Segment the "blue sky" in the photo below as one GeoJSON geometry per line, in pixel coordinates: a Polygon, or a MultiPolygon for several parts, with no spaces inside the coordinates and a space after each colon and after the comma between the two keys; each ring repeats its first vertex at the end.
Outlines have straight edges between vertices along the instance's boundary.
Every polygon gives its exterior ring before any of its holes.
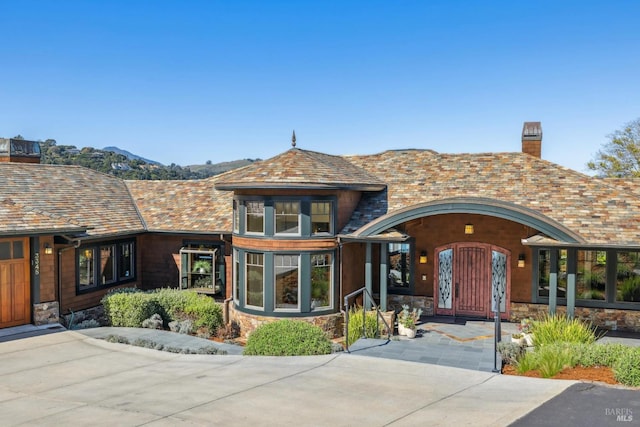
{"type": "Polygon", "coordinates": [[[400,148],[427,148],[446,153],[519,151],[523,121],[543,122],[543,158],[580,171],[607,140],[607,135],[640,116],[640,2],[634,0],[604,1],[255,1],[65,1],[0,0],[0,137],[22,135],[28,139],[56,139],[59,145],[103,147],[113,145],[162,163],[185,165],[250,158],[269,158],[290,148],[291,131],[296,130],[298,147],[333,154],[365,154],[400,148]]]}

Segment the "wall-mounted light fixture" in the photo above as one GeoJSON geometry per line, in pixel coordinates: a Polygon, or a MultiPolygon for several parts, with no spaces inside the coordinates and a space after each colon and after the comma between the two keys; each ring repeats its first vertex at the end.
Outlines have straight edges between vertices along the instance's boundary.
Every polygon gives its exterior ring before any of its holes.
{"type": "Polygon", "coordinates": [[[419,263],[421,264],[425,264],[428,262],[427,251],[422,251],[420,254],[419,259],[419,263]]]}
{"type": "Polygon", "coordinates": [[[465,227],[464,231],[466,235],[467,234],[470,235],[470,234],[474,234],[474,228],[473,224],[466,224],[465,227]]]}
{"type": "Polygon", "coordinates": [[[519,268],[524,268],[525,266],[525,257],[524,253],[520,253],[518,257],[518,264],[517,264],[519,268]]]}
{"type": "Polygon", "coordinates": [[[91,259],[93,256],[93,250],[89,249],[85,249],[84,253],[84,257],[88,259],[91,259]]]}
{"type": "Polygon", "coordinates": [[[44,246],[44,253],[48,255],[54,254],[53,253],[53,248],[47,243],[45,243],[44,246]]]}

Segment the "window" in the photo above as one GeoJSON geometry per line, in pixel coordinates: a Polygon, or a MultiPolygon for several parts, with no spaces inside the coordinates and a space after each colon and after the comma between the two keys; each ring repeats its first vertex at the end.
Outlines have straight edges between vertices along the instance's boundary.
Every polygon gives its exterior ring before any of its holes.
{"type": "Polygon", "coordinates": [[[274,269],[275,273],[274,292],[275,309],[288,309],[299,310],[299,255],[275,255],[274,260],[274,269]]]}
{"type": "Polygon", "coordinates": [[[109,243],[103,243],[92,246],[83,246],[76,251],[77,276],[77,288],[78,292],[114,286],[135,280],[135,246],[133,241],[109,243]]]}
{"type": "Polygon", "coordinates": [[[238,233],[239,233],[240,213],[240,212],[237,200],[233,200],[233,232],[238,233]]]}
{"type": "Polygon", "coordinates": [[[0,242],[0,260],[19,259],[24,258],[24,248],[22,240],[16,240],[12,241],[6,241],[0,242]]]}
{"type": "Polygon", "coordinates": [[[617,253],[616,282],[616,295],[615,297],[617,302],[640,302],[640,252],[634,251],[622,251],[617,253]]]}
{"type": "Polygon", "coordinates": [[[246,233],[264,234],[264,206],[263,202],[251,201],[245,202],[246,214],[246,233]]]}
{"type": "Polygon", "coordinates": [[[264,308],[264,255],[257,253],[246,253],[246,264],[245,280],[246,284],[245,295],[245,305],[261,308],[264,308]]]}
{"type": "Polygon", "coordinates": [[[538,253],[538,297],[549,297],[550,278],[552,273],[556,273],[557,281],[557,298],[566,298],[567,276],[567,249],[557,250],[541,249],[538,253]]]}
{"type": "Polygon", "coordinates": [[[389,269],[388,278],[388,288],[390,291],[409,290],[411,286],[411,279],[410,275],[411,269],[411,245],[408,243],[389,243],[388,248],[388,265],[389,269]]]}
{"type": "Polygon", "coordinates": [[[300,204],[297,202],[275,202],[274,206],[275,226],[275,234],[299,234],[300,204]]]}
{"type": "Polygon", "coordinates": [[[235,303],[239,302],[240,297],[239,294],[239,289],[240,285],[239,281],[240,277],[240,262],[238,250],[234,249],[233,254],[234,263],[233,274],[233,294],[235,303]]]}
{"type": "Polygon", "coordinates": [[[101,267],[100,271],[101,279],[101,284],[111,284],[115,282],[116,274],[115,272],[116,264],[114,260],[115,251],[115,245],[110,245],[106,246],[100,246],[100,259],[101,267]]]}
{"type": "Polygon", "coordinates": [[[332,304],[332,256],[329,252],[325,254],[315,254],[311,255],[311,309],[331,308],[332,304]]]}
{"type": "Polygon", "coordinates": [[[127,242],[125,243],[120,243],[119,255],[120,257],[118,264],[119,270],[119,280],[128,280],[134,271],[133,242],[127,242]]]}
{"type": "Polygon", "coordinates": [[[79,289],[82,290],[96,286],[95,285],[95,273],[94,275],[95,267],[95,248],[87,248],[80,251],[78,259],[79,269],[78,274],[79,272],[79,289]]]}
{"type": "Polygon", "coordinates": [[[605,300],[606,280],[606,251],[597,251],[577,250],[576,299],[593,300],[605,300]]]}
{"type": "Polygon", "coordinates": [[[313,234],[331,233],[331,222],[332,202],[311,202],[311,229],[313,234]]]}

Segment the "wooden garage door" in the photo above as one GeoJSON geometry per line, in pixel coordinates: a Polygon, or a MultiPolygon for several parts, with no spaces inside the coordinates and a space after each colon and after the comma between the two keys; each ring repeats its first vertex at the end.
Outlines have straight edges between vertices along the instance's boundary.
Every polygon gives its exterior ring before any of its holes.
{"type": "Polygon", "coordinates": [[[30,323],[30,305],[29,262],[28,256],[29,252],[27,239],[5,239],[0,241],[0,328],[21,325],[30,323]]]}

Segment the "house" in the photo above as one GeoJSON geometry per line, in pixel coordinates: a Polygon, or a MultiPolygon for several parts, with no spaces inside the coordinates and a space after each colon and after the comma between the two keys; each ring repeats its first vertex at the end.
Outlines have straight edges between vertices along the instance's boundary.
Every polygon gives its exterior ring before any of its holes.
{"type": "Polygon", "coordinates": [[[421,308],[426,315],[490,318],[497,309],[504,320],[515,320],[545,312],[565,312],[606,328],[640,331],[640,185],[634,180],[605,179],[588,176],[542,159],[542,130],[540,122],[524,123],[519,153],[442,154],[426,149],[391,150],[372,155],[334,156],[294,147],[270,159],[200,181],[124,181],[79,167],[0,162],[0,178],[8,185],[0,191],[0,326],[46,321],[96,304],[112,288],[135,286],[146,289],[165,287],[195,288],[223,300],[228,317],[238,322],[245,335],[262,322],[286,316],[309,320],[336,336],[342,333],[344,297],[364,288],[384,310],[398,309],[404,303],[421,308]]]}

